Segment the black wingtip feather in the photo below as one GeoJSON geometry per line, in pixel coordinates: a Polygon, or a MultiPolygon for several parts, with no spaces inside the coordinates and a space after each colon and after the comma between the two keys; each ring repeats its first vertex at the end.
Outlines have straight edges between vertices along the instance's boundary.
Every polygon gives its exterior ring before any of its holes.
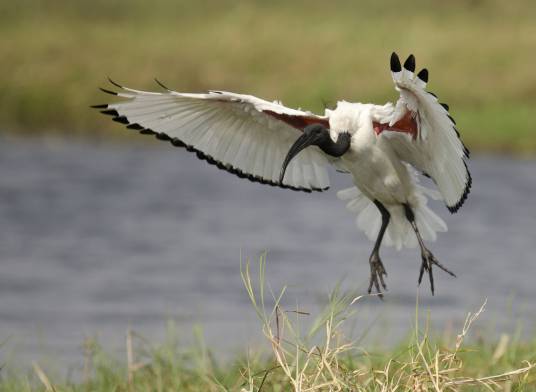
{"type": "Polygon", "coordinates": [[[119,116],[119,113],[114,109],[110,109],[106,110],[102,110],[101,113],[107,115],[115,117],[119,116]]]}
{"type": "Polygon", "coordinates": [[[116,96],[118,95],[118,93],[101,87],[99,87],[100,90],[105,93],[116,96]]]}
{"type": "Polygon", "coordinates": [[[127,118],[128,117],[122,116],[116,116],[118,117],[113,117],[112,120],[119,123],[127,125],[129,122],[127,118]]]}
{"type": "Polygon", "coordinates": [[[449,114],[447,114],[448,117],[455,126],[456,124],[456,122],[453,117],[449,114]]]}
{"type": "Polygon", "coordinates": [[[90,108],[99,109],[104,109],[108,108],[108,104],[101,104],[99,105],[91,105],[90,108]]]}
{"type": "Polygon", "coordinates": [[[415,71],[415,58],[413,54],[411,54],[406,60],[403,65],[406,70],[413,72],[415,71]]]}
{"type": "Polygon", "coordinates": [[[470,150],[464,145],[463,144],[464,152],[465,156],[468,158],[470,158],[470,150]]]}
{"type": "Polygon", "coordinates": [[[428,82],[429,74],[427,69],[425,68],[424,68],[418,73],[417,77],[425,83],[427,83],[428,82]]]}
{"type": "Polygon", "coordinates": [[[109,77],[107,77],[108,81],[113,85],[121,89],[123,89],[123,86],[113,80],[109,77]]]}
{"type": "Polygon", "coordinates": [[[143,135],[154,135],[157,134],[153,131],[149,129],[141,129],[139,133],[143,135]]]}
{"type": "Polygon", "coordinates": [[[166,141],[170,141],[172,140],[171,137],[170,137],[166,134],[162,133],[158,133],[157,135],[156,133],[156,138],[159,140],[166,141]]]}
{"type": "Polygon", "coordinates": [[[186,147],[186,144],[177,138],[172,138],[171,141],[172,145],[176,147],[186,147]]]}
{"type": "Polygon", "coordinates": [[[142,131],[141,130],[145,129],[144,127],[137,123],[132,123],[127,126],[128,129],[138,130],[142,131]]]}
{"type": "Polygon", "coordinates": [[[396,73],[401,71],[401,64],[398,56],[394,51],[391,55],[390,62],[390,67],[392,72],[396,73]]]}
{"type": "Polygon", "coordinates": [[[444,103],[440,103],[440,104],[446,111],[450,111],[448,110],[450,109],[448,104],[444,103]]]}
{"type": "Polygon", "coordinates": [[[154,78],[155,81],[159,86],[168,91],[172,91],[171,89],[166,86],[160,81],[156,78],[154,78]]]}
{"type": "Polygon", "coordinates": [[[464,161],[464,163],[466,170],[467,176],[466,185],[464,189],[464,191],[458,202],[453,205],[454,206],[449,206],[447,205],[448,210],[453,214],[457,212],[465,202],[468,197],[469,194],[472,186],[472,177],[467,167],[467,165],[464,161]]]}

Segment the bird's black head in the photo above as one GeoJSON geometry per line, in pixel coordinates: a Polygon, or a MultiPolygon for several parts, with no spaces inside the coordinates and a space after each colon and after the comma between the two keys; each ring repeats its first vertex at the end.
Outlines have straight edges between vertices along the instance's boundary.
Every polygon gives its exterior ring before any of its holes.
{"type": "MultiPolygon", "coordinates": [[[[332,141],[330,135],[329,129],[324,126],[320,124],[311,124],[304,128],[302,136],[298,140],[300,139],[308,141],[308,144],[304,148],[310,145],[322,146],[327,144],[332,141]]],[[[296,145],[297,141],[293,144],[296,145]]]]}
{"type": "Polygon", "coordinates": [[[311,124],[304,128],[303,133],[290,148],[284,161],[280,175],[280,183],[282,183],[288,165],[293,158],[301,151],[307,147],[312,145],[316,145],[318,146],[327,142],[327,139],[330,139],[329,132],[325,127],[320,124],[311,124]]]}
{"type": "Polygon", "coordinates": [[[338,157],[345,153],[350,146],[350,141],[349,134],[344,133],[339,135],[337,142],[333,142],[330,136],[329,130],[321,124],[311,124],[304,128],[303,134],[301,135],[291,147],[284,161],[280,175],[280,181],[282,184],[286,169],[291,160],[301,151],[307,147],[313,145],[320,147],[322,151],[331,156],[338,157]],[[340,136],[345,135],[344,138],[340,136]]]}

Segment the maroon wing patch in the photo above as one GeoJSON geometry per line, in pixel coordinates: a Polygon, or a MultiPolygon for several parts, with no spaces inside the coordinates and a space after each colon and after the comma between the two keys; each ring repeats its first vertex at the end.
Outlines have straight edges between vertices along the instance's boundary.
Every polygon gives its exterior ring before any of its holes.
{"type": "Polygon", "coordinates": [[[377,135],[381,134],[385,130],[397,132],[406,133],[412,136],[413,139],[415,140],[418,134],[418,125],[412,111],[408,111],[401,119],[391,126],[387,123],[381,123],[373,122],[373,126],[374,130],[377,135]]]}
{"type": "MultiPolygon", "coordinates": [[[[411,111],[408,111],[404,117],[390,127],[388,123],[383,123],[373,122],[373,127],[376,134],[378,135],[385,130],[406,133],[412,136],[413,140],[417,138],[418,132],[418,125],[411,111]]],[[[282,113],[278,113],[268,110],[264,110],[263,113],[267,114],[299,130],[303,131],[304,128],[309,125],[319,123],[329,129],[329,119],[321,118],[311,116],[291,115],[282,113]]]]}
{"type": "Polygon", "coordinates": [[[263,113],[267,114],[297,129],[302,131],[306,126],[319,123],[329,129],[329,120],[322,118],[297,115],[292,115],[281,113],[277,113],[273,111],[268,110],[264,110],[263,113]]]}

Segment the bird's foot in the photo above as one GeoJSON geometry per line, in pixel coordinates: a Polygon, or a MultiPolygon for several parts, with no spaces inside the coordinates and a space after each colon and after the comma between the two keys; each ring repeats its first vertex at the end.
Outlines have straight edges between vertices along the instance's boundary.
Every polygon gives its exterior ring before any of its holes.
{"type": "Polygon", "coordinates": [[[435,257],[427,248],[423,248],[421,255],[422,259],[422,263],[420,269],[418,283],[420,286],[424,272],[424,270],[428,272],[431,288],[432,295],[434,295],[434,281],[432,268],[434,264],[435,265],[452,276],[456,278],[456,275],[441,264],[438,261],[435,257]]]}
{"type": "Polygon", "coordinates": [[[383,293],[380,287],[380,283],[383,290],[388,290],[383,277],[388,275],[378,253],[374,252],[370,257],[369,261],[370,265],[371,273],[369,285],[368,289],[368,293],[371,294],[373,286],[377,292],[380,299],[383,299],[383,293]]]}

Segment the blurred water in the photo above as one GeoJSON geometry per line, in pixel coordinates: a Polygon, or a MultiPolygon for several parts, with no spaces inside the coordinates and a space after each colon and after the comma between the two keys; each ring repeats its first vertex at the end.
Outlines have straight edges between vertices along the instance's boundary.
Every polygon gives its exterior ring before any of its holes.
{"type": "MultiPolygon", "coordinates": [[[[0,362],[38,360],[77,367],[82,361],[82,342],[86,336],[97,336],[109,350],[121,353],[126,329],[130,327],[151,339],[163,339],[167,319],[176,321],[181,335],[187,342],[196,323],[202,325],[208,344],[217,350],[229,349],[244,353],[246,347],[262,345],[260,329],[241,282],[239,271],[240,254],[254,257],[268,248],[267,279],[275,291],[288,284],[287,305],[313,311],[342,278],[344,288],[355,288],[364,294],[369,273],[368,256],[372,246],[354,226],[354,220],[334,192],[351,184],[346,176],[332,172],[332,190],[321,194],[304,194],[254,184],[208,166],[186,152],[167,145],[98,145],[69,142],[3,139],[0,144],[0,342],[0,362]]],[[[432,322],[443,329],[456,324],[488,298],[487,311],[478,324],[483,328],[512,332],[521,322],[532,331],[536,306],[535,226],[536,161],[478,156],[470,162],[475,186],[466,204],[457,215],[450,215],[442,205],[435,206],[451,228],[431,246],[436,256],[458,274],[457,280],[436,270],[437,297],[431,297],[427,281],[421,290],[421,304],[430,309],[432,322]]],[[[387,269],[390,292],[385,303],[370,297],[361,304],[354,332],[358,336],[372,324],[378,333],[370,335],[377,344],[398,339],[411,328],[414,317],[417,277],[420,260],[417,250],[395,251],[385,247],[382,254],[387,269]]]]}

